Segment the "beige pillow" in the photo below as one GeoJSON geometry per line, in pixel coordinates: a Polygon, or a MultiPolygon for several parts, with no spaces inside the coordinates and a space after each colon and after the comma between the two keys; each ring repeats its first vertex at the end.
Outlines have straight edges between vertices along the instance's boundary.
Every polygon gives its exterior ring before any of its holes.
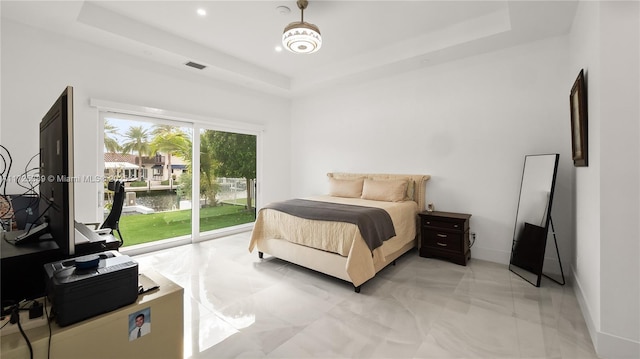
{"type": "Polygon", "coordinates": [[[330,178],[329,185],[329,195],[336,197],[360,198],[362,194],[363,184],[363,178],[355,179],[340,179],[330,178]]]}
{"type": "Polygon", "coordinates": [[[365,199],[382,201],[397,202],[404,201],[407,191],[408,182],[405,180],[377,180],[365,179],[363,185],[362,194],[361,198],[365,199]]]}
{"type": "Polygon", "coordinates": [[[414,199],[415,187],[415,181],[411,179],[408,179],[408,185],[405,200],[416,200],[414,199]]]}
{"type": "Polygon", "coordinates": [[[398,180],[407,181],[407,187],[405,195],[404,200],[414,200],[415,181],[410,177],[399,177],[396,175],[373,175],[367,178],[378,181],[392,181],[398,180]]]}

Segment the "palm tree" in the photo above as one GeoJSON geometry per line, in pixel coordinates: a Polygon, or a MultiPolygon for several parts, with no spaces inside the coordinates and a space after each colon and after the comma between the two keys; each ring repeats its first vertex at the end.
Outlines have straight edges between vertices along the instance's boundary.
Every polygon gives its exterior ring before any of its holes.
{"type": "Polygon", "coordinates": [[[119,136],[118,128],[112,124],[107,120],[105,120],[104,127],[104,147],[108,153],[116,153],[121,150],[121,146],[113,136],[119,136]]]}
{"type": "Polygon", "coordinates": [[[139,180],[142,181],[142,155],[150,154],[150,149],[148,139],[148,130],[143,128],[142,126],[134,126],[130,127],[124,136],[126,140],[122,145],[123,155],[134,151],[138,153],[139,180]]]}
{"type": "MultiPolygon", "coordinates": [[[[205,200],[205,206],[216,205],[216,196],[218,189],[218,185],[216,181],[215,170],[219,164],[215,159],[211,146],[211,140],[213,131],[209,130],[205,130],[200,133],[200,173],[199,196],[205,200]]],[[[188,138],[188,151],[179,151],[175,153],[183,158],[187,164],[187,172],[181,175],[181,184],[177,190],[181,197],[191,199],[198,204],[199,198],[193,199],[192,196],[192,153],[191,149],[192,141],[190,134],[187,134],[188,138]]]]}
{"type": "Polygon", "coordinates": [[[216,181],[216,170],[219,164],[215,157],[215,153],[213,149],[212,143],[214,131],[206,130],[201,134],[200,139],[200,192],[205,198],[205,200],[209,199],[209,205],[215,205],[215,199],[218,188],[216,181]]]}
{"type": "Polygon", "coordinates": [[[172,154],[184,153],[186,151],[190,151],[191,142],[187,135],[180,128],[169,125],[155,125],[152,132],[153,138],[150,144],[150,149],[152,153],[161,152],[165,152],[167,155],[167,163],[170,188],[171,190],[173,185],[171,158],[172,154]]]}

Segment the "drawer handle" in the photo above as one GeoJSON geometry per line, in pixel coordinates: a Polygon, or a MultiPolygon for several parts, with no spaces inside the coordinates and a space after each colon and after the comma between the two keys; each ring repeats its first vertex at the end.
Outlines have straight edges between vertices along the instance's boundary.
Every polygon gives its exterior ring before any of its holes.
{"type": "Polygon", "coordinates": [[[447,235],[445,234],[441,234],[440,233],[436,234],[437,236],[443,238],[447,238],[447,235]]]}
{"type": "Polygon", "coordinates": [[[448,246],[447,245],[446,243],[436,242],[437,245],[444,247],[448,246]]]}
{"type": "Polygon", "coordinates": [[[430,221],[426,221],[426,224],[431,224],[431,222],[430,221]]]}
{"type": "Polygon", "coordinates": [[[456,223],[454,226],[454,228],[458,228],[459,227],[456,223]]]}

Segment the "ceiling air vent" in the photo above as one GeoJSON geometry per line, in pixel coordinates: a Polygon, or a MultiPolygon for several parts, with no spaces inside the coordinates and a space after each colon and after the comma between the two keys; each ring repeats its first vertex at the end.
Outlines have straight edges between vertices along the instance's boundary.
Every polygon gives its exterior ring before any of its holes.
{"type": "Polygon", "coordinates": [[[185,65],[191,67],[201,70],[207,67],[204,65],[189,61],[190,62],[185,63],[185,65]]]}

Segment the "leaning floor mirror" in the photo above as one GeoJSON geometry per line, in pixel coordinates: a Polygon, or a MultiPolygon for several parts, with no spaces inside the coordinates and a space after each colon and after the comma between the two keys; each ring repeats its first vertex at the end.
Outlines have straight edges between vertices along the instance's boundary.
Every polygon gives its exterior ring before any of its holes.
{"type": "MultiPolygon", "coordinates": [[[[550,223],[552,227],[551,210],[559,158],[559,154],[544,154],[542,155],[529,155],[525,156],[522,179],[516,217],[509,269],[516,274],[537,287],[540,287],[550,223]]],[[[557,253],[557,243],[553,232],[556,251],[557,253]]]]}

